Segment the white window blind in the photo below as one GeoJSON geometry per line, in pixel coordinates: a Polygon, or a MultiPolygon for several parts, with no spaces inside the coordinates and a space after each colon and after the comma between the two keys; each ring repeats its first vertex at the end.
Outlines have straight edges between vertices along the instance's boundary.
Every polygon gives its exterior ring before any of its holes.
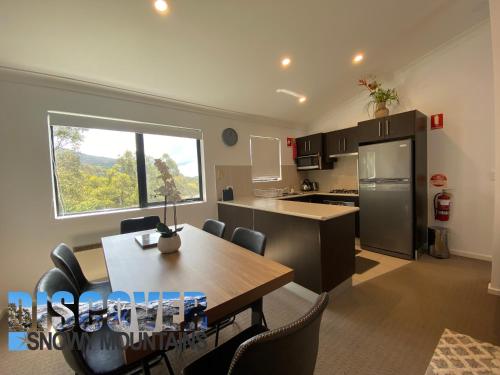
{"type": "Polygon", "coordinates": [[[255,136],[250,136],[250,149],[252,168],[252,182],[281,181],[281,140],[278,138],[255,136]]]}
{"type": "Polygon", "coordinates": [[[203,135],[201,130],[197,129],[182,127],[160,124],[130,120],[95,116],[55,111],[48,111],[50,126],[62,126],[86,128],[109,130],[127,131],[137,133],[142,133],[162,135],[198,139],[202,139],[203,135]]]}

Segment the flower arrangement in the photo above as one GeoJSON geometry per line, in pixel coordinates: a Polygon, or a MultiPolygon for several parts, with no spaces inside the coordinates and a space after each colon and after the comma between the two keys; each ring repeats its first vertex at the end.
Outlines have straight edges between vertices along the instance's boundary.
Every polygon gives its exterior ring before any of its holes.
{"type": "Polygon", "coordinates": [[[373,79],[358,79],[358,85],[365,87],[369,90],[369,94],[370,100],[369,104],[375,105],[376,108],[375,113],[376,117],[384,116],[388,115],[389,112],[386,106],[391,104],[395,102],[399,103],[399,97],[397,92],[394,88],[390,89],[383,89],[381,83],[373,79]]]}
{"type": "Polygon", "coordinates": [[[182,227],[178,228],[177,223],[176,204],[180,199],[180,194],[176,187],[174,179],[170,172],[169,168],[163,159],[155,159],[155,166],[159,172],[158,179],[162,180],[162,185],[154,191],[164,197],[164,203],[163,222],[157,225],[157,230],[163,238],[170,238],[176,235],[176,233],[182,230],[182,227]],[[167,204],[169,201],[173,203],[174,217],[174,230],[170,229],[167,224],[167,204]]]}

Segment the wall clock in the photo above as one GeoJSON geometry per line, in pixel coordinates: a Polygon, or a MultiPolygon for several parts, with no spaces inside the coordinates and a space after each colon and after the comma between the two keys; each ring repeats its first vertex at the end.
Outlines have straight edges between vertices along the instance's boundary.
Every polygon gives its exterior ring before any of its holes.
{"type": "Polygon", "coordinates": [[[235,129],[231,128],[227,128],[223,130],[222,135],[222,139],[224,144],[228,146],[233,146],[237,143],[238,139],[238,135],[235,129]]]}

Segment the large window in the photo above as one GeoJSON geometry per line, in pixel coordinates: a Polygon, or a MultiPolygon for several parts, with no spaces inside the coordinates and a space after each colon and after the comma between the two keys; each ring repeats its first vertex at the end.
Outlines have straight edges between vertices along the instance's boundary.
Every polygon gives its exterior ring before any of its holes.
{"type": "Polygon", "coordinates": [[[156,192],[160,185],[159,174],[154,164],[155,159],[162,159],[167,163],[181,197],[181,202],[202,200],[200,140],[195,138],[130,131],[124,131],[51,124],[50,129],[52,144],[52,155],[55,203],[58,217],[86,213],[153,206],[163,203],[163,197],[156,192]]]}
{"type": "Polygon", "coordinates": [[[254,182],[281,181],[281,142],[279,138],[255,136],[251,135],[250,138],[250,152],[252,167],[252,181],[254,182]]]}

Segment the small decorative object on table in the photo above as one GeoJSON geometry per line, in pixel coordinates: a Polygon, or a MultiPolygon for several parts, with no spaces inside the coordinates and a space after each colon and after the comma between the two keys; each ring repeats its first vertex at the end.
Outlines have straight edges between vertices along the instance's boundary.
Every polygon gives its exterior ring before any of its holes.
{"type": "Polygon", "coordinates": [[[177,233],[181,231],[182,227],[177,228],[176,202],[180,200],[180,194],[176,187],[174,179],[169,170],[169,168],[163,159],[155,159],[155,165],[159,172],[158,179],[162,180],[163,185],[155,191],[164,197],[164,205],[163,222],[157,225],[157,231],[161,234],[158,243],[158,250],[163,253],[172,253],[178,251],[181,245],[181,238],[177,233]],[[167,224],[167,205],[169,201],[172,202],[174,213],[174,229],[169,228],[167,224]]]}
{"type": "Polygon", "coordinates": [[[399,103],[399,99],[398,94],[395,89],[383,89],[380,83],[373,79],[360,79],[357,85],[366,87],[370,92],[370,100],[369,104],[374,105],[375,107],[374,114],[375,118],[385,117],[389,115],[389,110],[386,106],[392,104],[393,101],[399,103]]]}

